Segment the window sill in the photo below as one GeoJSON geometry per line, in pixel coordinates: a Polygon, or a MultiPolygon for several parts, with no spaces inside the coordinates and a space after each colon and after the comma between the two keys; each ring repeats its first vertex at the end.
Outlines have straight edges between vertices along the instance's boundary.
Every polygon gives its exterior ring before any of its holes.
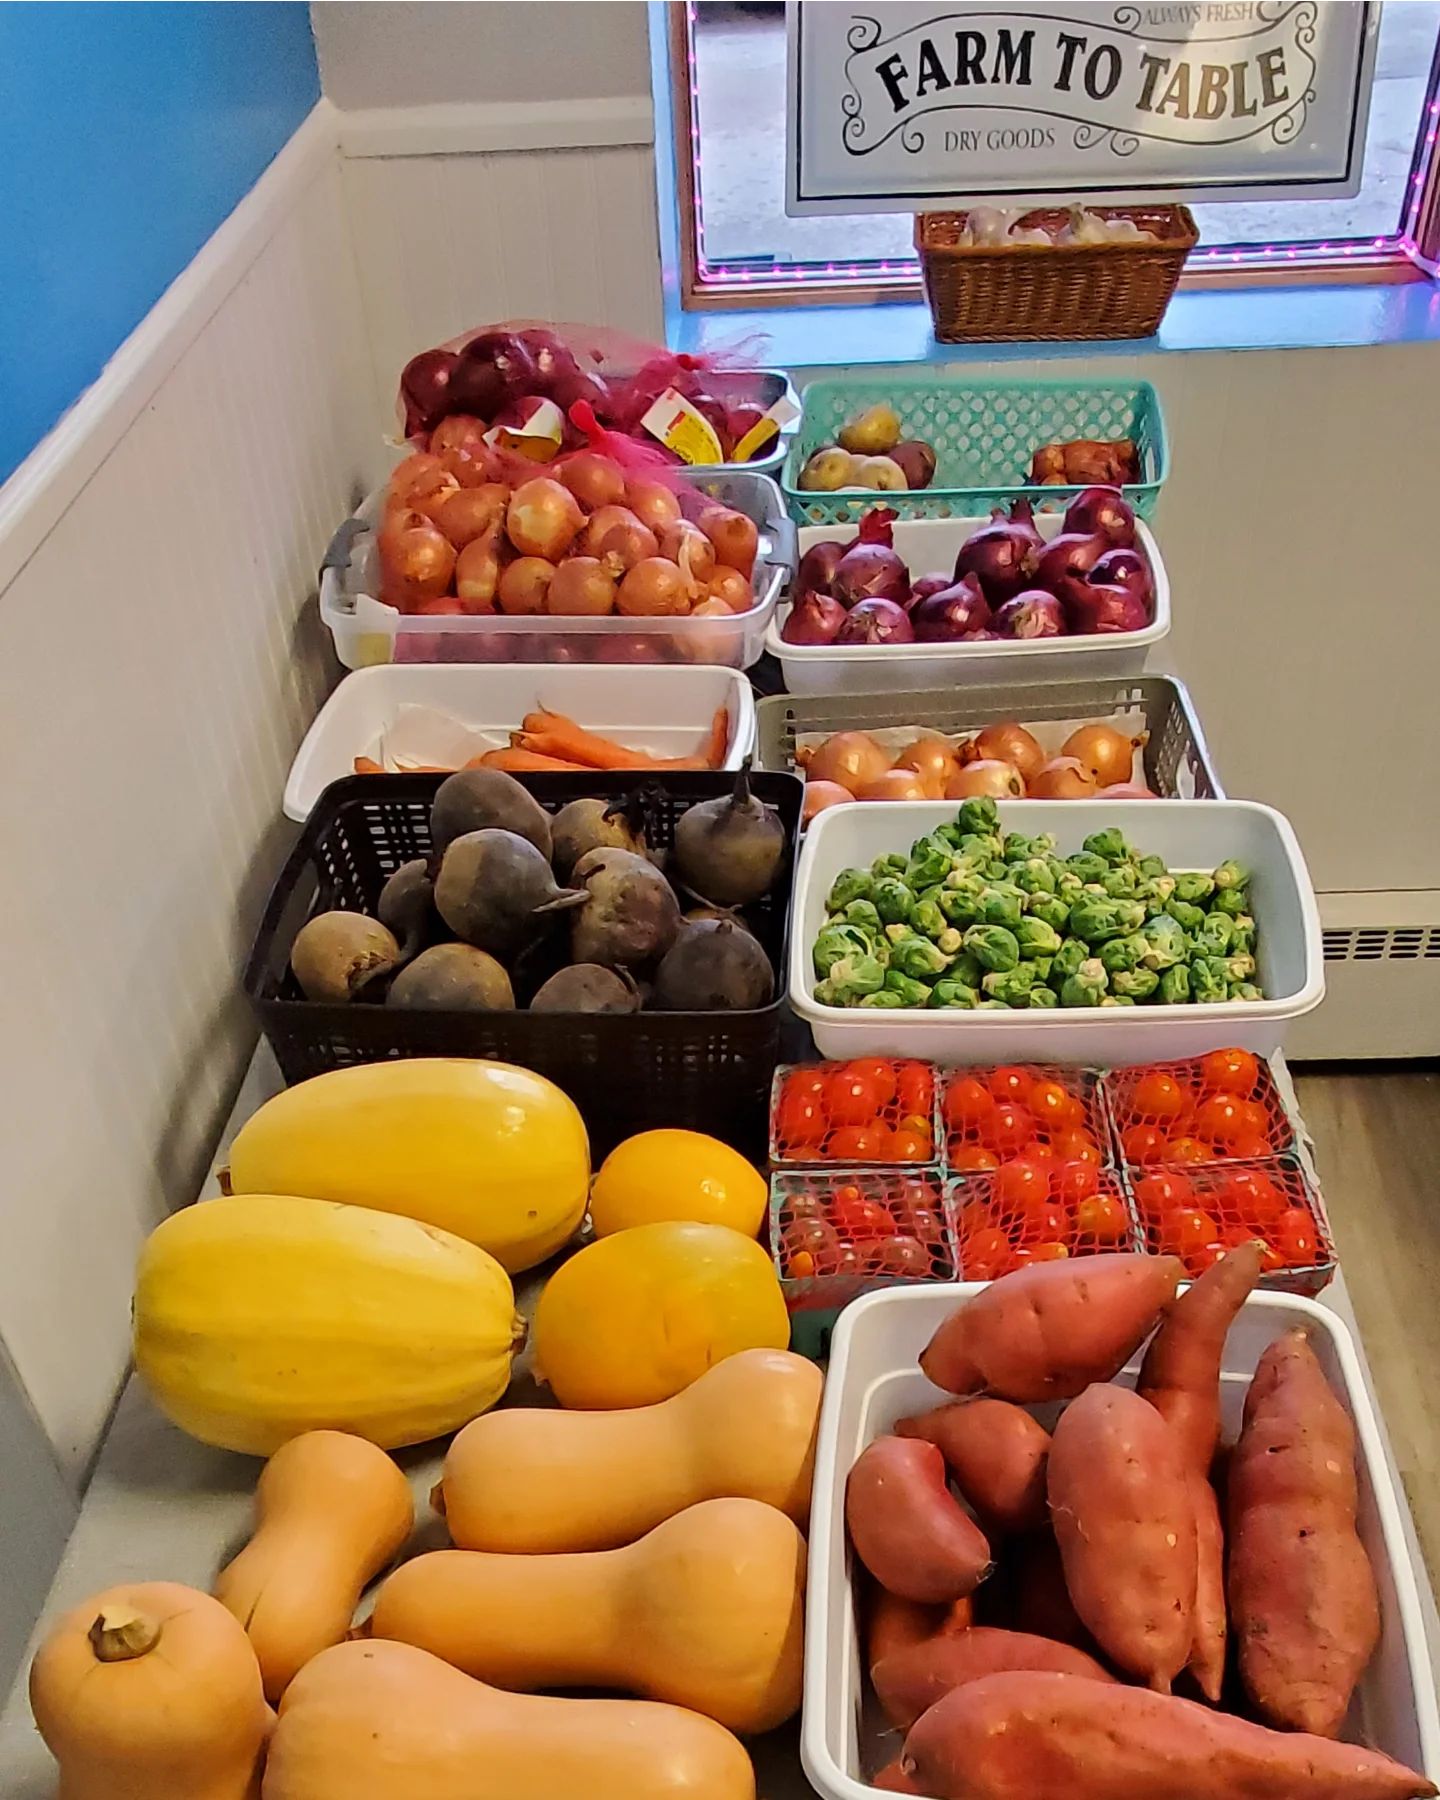
{"type": "Polygon", "coordinates": [[[1185,351],[1304,349],[1392,345],[1440,340],[1440,286],[1428,280],[1394,284],[1194,290],[1176,295],[1156,337],[1138,340],[1049,343],[940,344],[934,339],[929,309],[917,303],[695,311],[669,310],[666,331],[672,349],[700,353],[721,351],[746,338],[758,340],[753,360],[795,369],[873,364],[982,363],[1146,355],[1185,351]]]}

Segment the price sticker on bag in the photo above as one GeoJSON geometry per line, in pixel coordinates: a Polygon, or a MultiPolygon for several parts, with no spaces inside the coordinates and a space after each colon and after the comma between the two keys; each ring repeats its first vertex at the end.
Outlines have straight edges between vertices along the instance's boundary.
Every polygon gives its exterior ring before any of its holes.
{"type": "Polygon", "coordinates": [[[640,419],[642,426],[689,465],[721,463],[724,459],[723,448],[713,426],[690,402],[672,388],[665,391],[640,419]]]}

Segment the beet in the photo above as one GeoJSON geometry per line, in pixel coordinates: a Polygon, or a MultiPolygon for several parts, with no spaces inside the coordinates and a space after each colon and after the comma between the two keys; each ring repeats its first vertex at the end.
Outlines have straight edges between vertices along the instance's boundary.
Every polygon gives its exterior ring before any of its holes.
{"type": "Polygon", "coordinates": [[[699,898],[716,906],[739,906],[755,901],[768,892],[780,869],[785,849],[785,830],[776,809],[759,800],[749,789],[749,758],[738,773],[732,794],[693,805],[677,821],[674,836],[674,861],[679,880],[699,898]]]}
{"type": "Polygon", "coordinates": [[[685,924],[674,944],[660,964],[655,977],[653,1005],[662,1010],[752,1010],[766,1005],[774,998],[774,973],[767,955],[755,936],[733,919],[706,919],[685,924]]]}
{"type": "Polygon", "coordinates": [[[680,927],[679,903],[666,877],[643,857],[621,849],[602,847],[590,851],[576,863],[572,877],[586,897],[572,925],[572,955],[575,963],[596,963],[610,967],[641,965],[667,953],[680,927]]]}
{"type": "Polygon", "coordinates": [[[550,816],[513,776],[497,769],[464,769],[448,777],[438,788],[431,809],[431,832],[435,851],[440,852],[459,836],[490,828],[507,830],[529,841],[548,862],[553,849],[550,816]]]}
{"type": "Polygon", "coordinates": [[[500,963],[486,952],[463,943],[445,943],[424,951],[392,980],[386,1002],[393,1007],[423,1010],[465,1010],[488,1011],[514,1010],[515,1000],[510,978],[500,963]]]}
{"type": "Polygon", "coordinates": [[[537,935],[549,913],[582,903],[586,896],[582,891],[558,888],[548,861],[529,840],[508,829],[489,828],[464,834],[451,842],[444,853],[435,885],[435,904],[446,925],[464,942],[504,959],[511,956],[537,935]]]}

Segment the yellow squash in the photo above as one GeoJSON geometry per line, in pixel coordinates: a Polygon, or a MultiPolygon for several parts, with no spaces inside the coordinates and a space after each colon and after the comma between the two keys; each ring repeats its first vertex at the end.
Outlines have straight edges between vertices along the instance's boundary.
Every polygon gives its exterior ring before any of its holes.
{"type": "Polygon", "coordinates": [[[542,1076],[507,1064],[477,1059],[414,1059],[362,1065],[328,1072],[287,1089],[263,1105],[241,1129],[232,1148],[228,1182],[232,1193],[295,1194],[371,1208],[434,1225],[488,1251],[512,1274],[531,1267],[553,1254],[573,1235],[584,1213],[589,1185],[588,1139],[581,1115],[566,1094],[542,1076]]]}
{"type": "Polygon", "coordinates": [[[740,1153],[710,1135],[682,1129],[656,1129],[630,1137],[615,1148],[597,1171],[590,1197],[590,1215],[595,1234],[601,1238],[640,1224],[677,1220],[726,1225],[754,1238],[761,1227],[768,1199],[768,1183],[740,1153]]]}
{"type": "Polygon", "coordinates": [[[167,1417],[203,1442],[266,1457],[302,1432],[325,1429],[351,1432],[385,1449],[420,1442],[454,1430],[494,1404],[506,1388],[519,1327],[509,1278],[492,1256],[443,1231],[371,1210],[296,1197],[250,1194],[200,1203],[172,1216],[152,1234],[140,1256],[133,1309],[135,1365],[167,1417]]]}

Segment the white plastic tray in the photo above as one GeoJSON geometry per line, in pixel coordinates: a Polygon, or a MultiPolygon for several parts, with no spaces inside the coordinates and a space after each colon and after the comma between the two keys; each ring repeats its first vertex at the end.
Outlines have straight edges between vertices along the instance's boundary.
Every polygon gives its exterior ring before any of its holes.
{"type": "MultiPolygon", "coordinates": [[[[891,1289],[857,1300],[844,1310],[834,1332],[819,1426],[810,1537],[801,1751],[806,1774],[826,1800],[869,1800],[874,1792],[861,1777],[862,1662],[845,1536],[843,1499],[846,1476],[860,1450],[899,1419],[947,1398],[919,1372],[917,1356],[951,1308],[985,1284],[891,1289]]],[[[1382,1619],[1381,1642],[1360,1687],[1343,1735],[1374,1746],[1434,1779],[1440,1776],[1440,1718],[1415,1569],[1407,1552],[1403,1517],[1352,1338],[1343,1321],[1315,1302],[1289,1295],[1253,1294],[1229,1333],[1223,1365],[1222,1406],[1226,1442],[1237,1435],[1247,1383],[1267,1345],[1295,1325],[1306,1327],[1321,1365],[1356,1425],[1360,1497],[1359,1528],[1379,1584],[1382,1619]]],[[[1138,1358],[1121,1379],[1134,1383],[1138,1358]]]]}
{"type": "Polygon", "coordinates": [[[710,666],[672,668],[530,664],[382,664],[347,674],[322,708],[296,754],[286,785],[282,807],[289,818],[304,823],[328,783],[353,774],[354,757],[374,754],[378,740],[405,705],[423,705],[446,713],[489,738],[488,747],[503,747],[528,711],[543,707],[567,714],[584,726],[656,756],[689,756],[719,705],[729,709],[730,736],[723,768],[737,769],[754,748],[756,722],[754,695],[746,678],[735,670],[710,666]]]}
{"type": "MultiPolygon", "coordinates": [[[[1155,586],[1154,619],[1137,633],[945,645],[857,646],[806,646],[787,644],[781,636],[789,600],[778,607],[765,635],[765,647],[782,664],[786,687],[792,694],[927,688],[992,681],[1036,681],[1132,674],[1142,671],[1154,647],[1169,634],[1171,622],[1169,581],[1156,541],[1148,526],[1137,519],[1137,542],[1151,564],[1155,586]]],[[[964,539],[988,520],[968,519],[899,521],[894,527],[894,545],[914,576],[949,571],[964,539]]],[[[850,526],[802,527],[798,537],[800,556],[817,542],[853,537],[850,526]]],[[[1035,526],[1047,541],[1061,532],[1062,514],[1040,514],[1035,526]]]]}
{"type": "Polygon", "coordinates": [[[1003,830],[1055,834],[1060,855],[1077,851],[1086,835],[1116,824],[1143,853],[1161,855],[1173,870],[1211,869],[1230,856],[1252,871],[1252,910],[1257,922],[1257,976],[1267,998],[1256,1002],[1015,1011],[846,1009],[817,1003],[810,951],[825,916],[825,898],[836,875],[847,866],[867,866],[882,852],[907,850],[915,838],[956,817],[955,802],[858,802],[821,811],[806,831],[796,875],[789,983],[791,1007],[810,1024],[821,1056],[842,1058],[875,1054],[920,1057],[951,1064],[1027,1061],[1108,1065],[1180,1059],[1235,1044],[1269,1056],[1281,1047],[1287,1023],[1319,1005],[1325,989],[1319,912],[1303,855],[1289,822],[1275,810],[1246,800],[1128,800],[1124,801],[1010,801],[999,804],[1003,830]]]}

